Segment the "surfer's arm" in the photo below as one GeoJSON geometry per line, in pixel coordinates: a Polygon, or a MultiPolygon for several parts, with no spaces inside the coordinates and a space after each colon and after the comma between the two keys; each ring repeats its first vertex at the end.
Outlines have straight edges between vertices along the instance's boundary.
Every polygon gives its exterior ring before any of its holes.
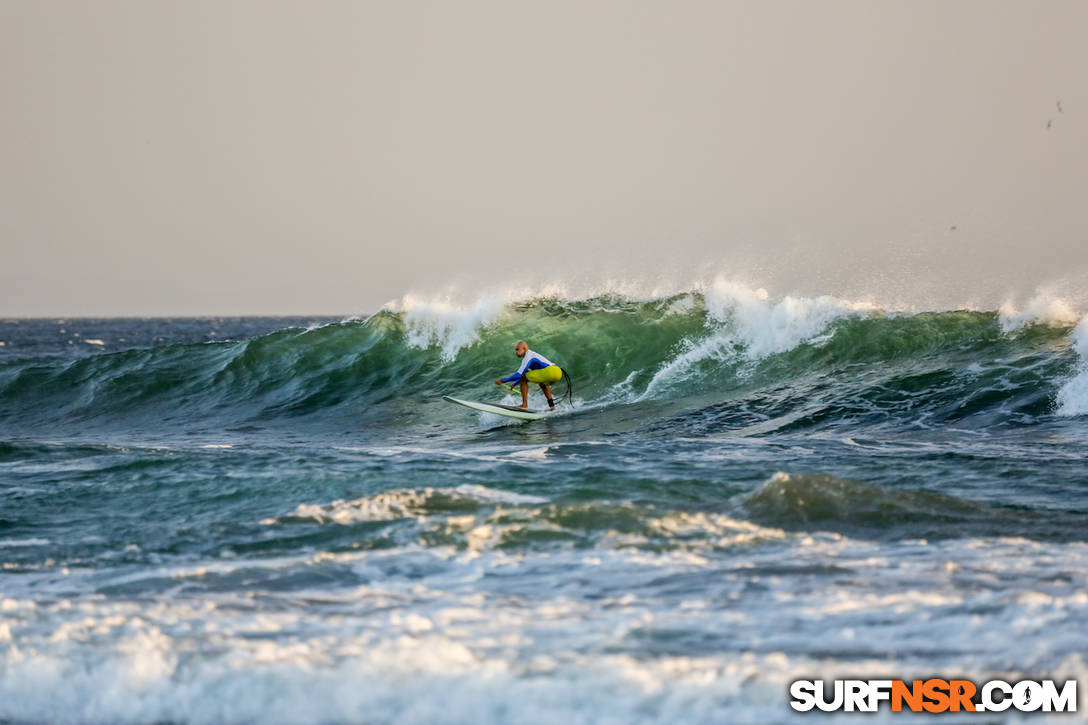
{"type": "Polygon", "coordinates": [[[524,358],[518,370],[513,374],[497,381],[497,385],[504,383],[509,384],[519,381],[524,374],[531,361],[531,357],[527,354],[524,358]]]}

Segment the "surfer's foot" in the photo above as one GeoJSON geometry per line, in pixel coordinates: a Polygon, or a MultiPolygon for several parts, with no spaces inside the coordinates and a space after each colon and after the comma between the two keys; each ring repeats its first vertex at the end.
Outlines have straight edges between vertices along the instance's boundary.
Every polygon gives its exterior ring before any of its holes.
{"type": "Polygon", "coordinates": [[[515,406],[515,409],[524,411],[528,411],[529,409],[527,405],[518,405],[520,406],[515,406]]]}
{"type": "Polygon", "coordinates": [[[556,406],[555,405],[554,400],[548,397],[547,401],[550,409],[554,410],[556,406]]]}

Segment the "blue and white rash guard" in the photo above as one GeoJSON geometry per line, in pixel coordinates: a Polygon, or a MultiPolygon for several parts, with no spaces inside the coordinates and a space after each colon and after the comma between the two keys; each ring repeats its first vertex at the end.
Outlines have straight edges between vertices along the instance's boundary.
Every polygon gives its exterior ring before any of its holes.
{"type": "Polygon", "coordinates": [[[522,360],[521,365],[516,373],[501,379],[505,383],[513,383],[519,381],[524,375],[526,371],[546,368],[554,364],[544,356],[531,350],[527,350],[522,360]]]}

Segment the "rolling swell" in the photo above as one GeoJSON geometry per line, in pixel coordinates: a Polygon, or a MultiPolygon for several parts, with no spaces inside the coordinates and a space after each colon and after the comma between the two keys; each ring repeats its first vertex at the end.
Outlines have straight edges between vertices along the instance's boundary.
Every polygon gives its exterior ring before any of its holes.
{"type": "Polygon", "coordinates": [[[355,499],[297,506],[293,511],[260,521],[269,535],[264,545],[276,550],[301,532],[326,536],[357,548],[360,537],[370,546],[408,545],[449,546],[463,550],[520,550],[557,547],[707,552],[757,545],[799,533],[833,532],[856,538],[891,540],[978,537],[1018,537],[1051,541],[1083,541],[1088,512],[1055,512],[982,502],[937,492],[872,484],[823,474],[788,474],[780,471],[751,490],[717,500],[708,490],[705,500],[684,505],[674,502],[639,507],[606,499],[583,501],[565,497],[557,500],[464,484],[450,488],[397,489],[355,499]]]}
{"type": "Polygon", "coordinates": [[[513,367],[510,345],[521,337],[571,370],[582,406],[668,404],[647,426],[680,434],[738,431],[754,434],[801,429],[841,429],[892,424],[931,428],[969,424],[979,427],[1027,424],[1054,411],[1059,389],[1081,363],[1069,339],[1070,325],[1031,319],[1011,329],[997,312],[959,311],[898,314],[826,298],[770,300],[748,291],[712,290],[641,301],[612,296],[576,301],[551,298],[494,306],[476,317],[445,311],[385,310],[364,320],[351,320],[310,328],[288,328],[246,340],[175,344],[73,357],[55,356],[18,357],[16,340],[0,363],[0,425],[24,430],[74,424],[86,427],[227,426],[268,425],[308,418],[316,425],[356,426],[409,423],[416,406],[452,390],[471,397],[495,397],[491,379],[513,367]]]}

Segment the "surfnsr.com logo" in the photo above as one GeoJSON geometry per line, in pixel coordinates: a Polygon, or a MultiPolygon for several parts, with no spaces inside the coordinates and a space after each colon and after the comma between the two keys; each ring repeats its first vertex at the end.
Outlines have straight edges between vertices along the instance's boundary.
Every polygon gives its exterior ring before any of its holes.
{"type": "Polygon", "coordinates": [[[1067,680],[1059,686],[1054,680],[1023,680],[1013,683],[1000,680],[991,680],[979,686],[968,680],[931,678],[926,680],[835,680],[830,683],[820,680],[796,680],[789,687],[791,708],[804,713],[816,709],[823,711],[876,712],[887,702],[892,712],[1002,712],[1012,708],[1021,712],[1077,712],[1077,680],[1067,680]]]}

